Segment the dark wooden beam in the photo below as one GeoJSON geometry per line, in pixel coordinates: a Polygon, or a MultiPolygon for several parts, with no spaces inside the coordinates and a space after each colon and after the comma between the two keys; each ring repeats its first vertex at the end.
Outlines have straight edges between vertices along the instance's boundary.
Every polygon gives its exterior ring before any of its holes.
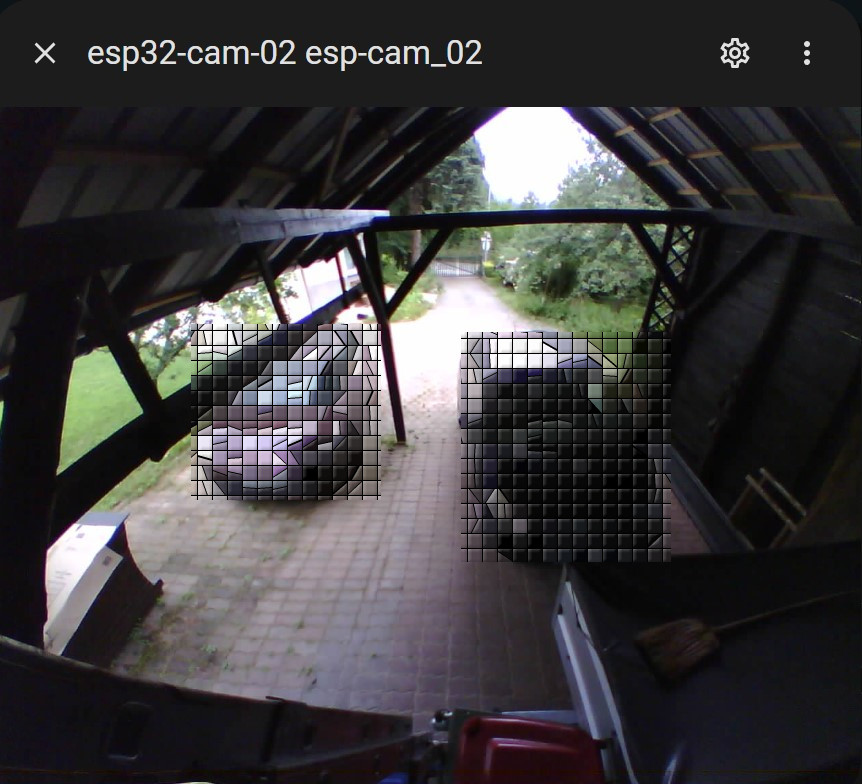
{"type": "Polygon", "coordinates": [[[0,147],[0,230],[13,230],[18,224],[33,190],[44,171],[51,163],[54,147],[59,142],[80,109],[44,108],[7,108],[0,110],[0,126],[3,130],[3,143],[0,147]]]}
{"type": "Polygon", "coordinates": [[[791,214],[792,211],[782,195],[778,192],[749,155],[712,116],[707,109],[700,107],[682,107],[683,114],[705,137],[713,146],[717,148],[751,186],[770,210],[779,213],[791,214]]]}
{"type": "Polygon", "coordinates": [[[828,139],[809,118],[802,109],[791,107],[774,107],[773,110],[795,138],[801,142],[803,148],[820,169],[848,216],[857,226],[862,220],[862,193],[855,179],[828,139]]]}
{"type": "Polygon", "coordinates": [[[279,323],[285,324],[289,323],[289,319],[278,291],[274,277],[269,263],[261,246],[257,246],[258,260],[258,267],[268,293],[279,323]]]}
{"type": "Polygon", "coordinates": [[[57,487],[57,473],[67,394],[87,282],[80,278],[60,285],[42,287],[29,293],[15,331],[16,341],[0,431],[0,586],[0,634],[37,647],[43,647],[43,628],[47,618],[45,567],[57,487]]]}
{"type": "Polygon", "coordinates": [[[373,265],[368,263],[356,237],[352,235],[347,243],[360,277],[361,285],[369,297],[378,325],[384,364],[390,395],[396,438],[399,443],[406,443],[406,431],[394,352],[390,327],[382,290],[377,287],[372,271],[373,265]]]}
{"type": "Polygon", "coordinates": [[[662,284],[659,277],[656,275],[653,282],[645,309],[640,328],[642,333],[648,333],[653,319],[659,290],[662,284]]]}
{"type": "Polygon", "coordinates": [[[681,152],[663,136],[657,128],[631,107],[613,107],[614,111],[629,125],[661,156],[665,158],[678,175],[698,191],[709,205],[714,208],[732,208],[731,204],[686,155],[681,152]]]}
{"type": "Polygon", "coordinates": [[[761,403],[764,385],[775,355],[775,348],[783,339],[786,325],[803,294],[805,282],[810,272],[815,244],[811,238],[797,238],[793,258],[789,260],[786,272],[771,313],[760,335],[752,341],[752,348],[744,365],[733,379],[729,382],[721,409],[712,427],[713,433],[712,442],[702,461],[699,472],[702,481],[708,487],[722,466],[732,459],[739,434],[744,432],[757,413],[757,406],[761,403]]]}
{"type": "Polygon", "coordinates": [[[789,479],[788,485],[794,494],[806,507],[813,502],[824,482],[830,474],[835,462],[851,436],[849,425],[860,413],[860,379],[862,379],[862,362],[858,354],[855,366],[849,375],[849,381],[838,398],[811,450],[799,463],[799,467],[795,476],[789,479]]]}
{"type": "Polygon", "coordinates": [[[678,194],[675,187],[656,169],[648,166],[647,159],[622,137],[615,137],[613,127],[593,109],[585,107],[565,107],[572,118],[581,125],[651,188],[661,198],[672,207],[689,207],[689,200],[678,194]]]}
{"type": "Polygon", "coordinates": [[[219,208],[120,213],[88,218],[73,219],[19,229],[0,236],[0,300],[22,293],[35,286],[92,274],[98,270],[143,262],[207,248],[251,244],[271,240],[333,232],[344,232],[366,227],[373,218],[386,214],[381,211],[232,209],[219,208]]]}
{"type": "MultiPolygon", "coordinates": [[[[433,213],[410,216],[394,216],[373,219],[369,231],[433,230],[447,227],[456,228],[476,228],[506,226],[569,223],[575,224],[612,223],[620,224],[634,222],[646,225],[721,226],[734,226],[767,229],[794,235],[801,235],[835,242],[856,249],[862,248],[862,231],[857,227],[836,223],[820,222],[794,216],[763,213],[751,213],[735,210],[674,209],[662,210],[639,209],[550,209],[540,210],[486,211],[460,213],[433,213]]],[[[847,262],[860,264],[858,257],[848,255],[847,262]]]]}
{"type": "Polygon", "coordinates": [[[57,501],[50,531],[49,545],[62,535],[68,527],[83,515],[103,496],[123,480],[145,461],[160,453],[164,455],[168,448],[190,432],[193,413],[190,385],[165,398],[160,430],[153,429],[150,417],[142,415],[118,430],[62,472],[57,479],[57,501]]]}
{"type": "MultiPolygon", "coordinates": [[[[199,208],[218,207],[227,205],[255,166],[264,162],[267,156],[282,141],[284,137],[307,114],[308,108],[262,108],[233,143],[211,164],[177,206],[183,208],[199,208]]],[[[173,264],[174,258],[169,257],[147,269],[142,268],[129,270],[117,286],[114,293],[119,312],[125,316],[144,300],[147,294],[156,289],[173,264]]]]}
{"type": "Polygon", "coordinates": [[[385,303],[385,285],[382,272],[382,266],[376,234],[370,232],[364,235],[364,243],[366,251],[365,255],[378,289],[385,303]]]}
{"type": "MultiPolygon", "coordinates": [[[[349,161],[373,144],[379,144],[381,132],[400,115],[403,109],[381,109],[367,117],[349,132],[342,146],[340,160],[349,161]]],[[[209,300],[216,301],[222,298],[244,274],[254,261],[253,254],[247,249],[240,248],[228,259],[204,287],[204,293],[209,300]]],[[[320,186],[326,175],[328,160],[324,159],[303,177],[278,204],[279,208],[298,208],[317,204],[320,186]]],[[[297,249],[306,247],[310,240],[298,242],[290,242],[274,254],[270,253],[273,274],[277,278],[291,263],[282,264],[282,259],[286,256],[290,257],[297,249]]],[[[331,207],[345,208],[351,205],[343,187],[339,187],[338,192],[325,202],[331,207]]]]}
{"type": "Polygon", "coordinates": [[[96,273],[91,279],[87,299],[87,308],[91,316],[93,327],[101,334],[101,338],[110,349],[119,368],[136,398],[144,414],[149,417],[153,426],[157,427],[164,415],[164,404],[157,388],[139,354],[129,338],[128,333],[117,314],[109,291],[100,273],[96,273]]]}
{"type": "MultiPolygon", "coordinates": [[[[58,478],[56,503],[49,544],[54,542],[73,523],[91,508],[97,501],[148,459],[160,459],[170,447],[190,432],[193,418],[191,385],[187,385],[164,400],[159,429],[155,431],[148,416],[142,415],[126,425],[91,450],[63,472],[58,478]]],[[[336,315],[359,300],[364,292],[360,284],[293,324],[314,326],[330,323],[336,315]]]]}
{"type": "MultiPolygon", "coordinates": [[[[422,275],[430,265],[452,233],[453,229],[441,229],[431,240],[421,254],[387,304],[387,315],[391,317],[422,275]]],[[[367,233],[366,238],[372,237],[374,233],[367,233]]]]}
{"type": "MultiPolygon", "coordinates": [[[[395,167],[391,161],[383,169],[387,172],[370,186],[366,183],[362,186],[358,197],[350,202],[351,207],[364,208],[368,205],[388,205],[406,188],[468,139],[476,129],[499,112],[500,108],[465,110],[443,118],[433,134],[420,136],[420,140],[395,167]]],[[[297,259],[302,263],[329,256],[343,246],[329,238],[322,238],[311,243],[300,240],[284,249],[285,267],[297,259]]]]}
{"type": "Polygon", "coordinates": [[[338,134],[334,140],[328,157],[326,169],[320,185],[317,200],[318,205],[323,202],[330,188],[344,145],[348,130],[356,112],[356,107],[347,107],[344,111],[343,119],[338,134]]]}
{"type": "MultiPolygon", "coordinates": [[[[674,300],[675,306],[679,307],[683,306],[683,292],[682,287],[667,262],[667,253],[670,248],[669,235],[666,235],[664,254],[656,245],[642,223],[630,222],[628,226],[646,253],[656,271],[659,278],[674,300]]],[[[668,231],[673,231],[671,226],[668,231]]]]}
{"type": "Polygon", "coordinates": [[[733,263],[721,277],[716,280],[692,302],[684,309],[684,320],[693,319],[712,304],[740,279],[754,269],[765,256],[777,235],[769,231],[765,231],[758,234],[741,253],[737,261],[733,263]]]}

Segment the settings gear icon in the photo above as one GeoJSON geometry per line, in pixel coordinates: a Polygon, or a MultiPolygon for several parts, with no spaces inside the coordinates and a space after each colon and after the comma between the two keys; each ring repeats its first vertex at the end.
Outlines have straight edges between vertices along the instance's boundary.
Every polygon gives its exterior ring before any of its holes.
{"type": "Polygon", "coordinates": [[[749,47],[748,43],[742,42],[734,36],[730,41],[721,44],[722,53],[721,62],[727,64],[736,70],[742,64],[749,63],[749,57],[748,53],[749,47]]]}

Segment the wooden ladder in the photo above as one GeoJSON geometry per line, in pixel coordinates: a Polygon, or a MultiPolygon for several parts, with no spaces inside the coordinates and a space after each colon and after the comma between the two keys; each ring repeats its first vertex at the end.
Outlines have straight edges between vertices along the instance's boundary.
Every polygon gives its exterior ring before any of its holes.
{"type": "Polygon", "coordinates": [[[753,549],[750,539],[738,524],[743,521],[753,502],[757,498],[762,499],[781,522],[781,527],[768,544],[770,550],[783,544],[802,524],[807,514],[806,508],[765,468],[761,466],[758,476],[746,475],[744,488],[729,514],[730,520],[753,549]]]}

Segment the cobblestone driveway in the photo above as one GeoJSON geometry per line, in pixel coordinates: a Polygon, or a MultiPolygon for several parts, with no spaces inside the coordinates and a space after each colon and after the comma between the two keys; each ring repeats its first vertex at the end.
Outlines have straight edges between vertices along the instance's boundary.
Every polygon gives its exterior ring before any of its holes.
{"type": "MultiPolygon", "coordinates": [[[[192,498],[186,467],[128,506],[131,551],[148,578],[165,580],[165,597],[115,663],[114,670],[187,686],[259,698],[270,695],[322,705],[413,714],[416,729],[425,729],[433,711],[442,707],[529,709],[569,707],[569,697],[550,626],[560,567],[503,563],[466,563],[461,546],[459,451],[455,388],[461,332],[541,327],[518,317],[501,304],[482,280],[448,278],[437,306],[419,321],[392,325],[408,434],[408,447],[383,446],[381,497],[327,502],[246,502],[192,498]]],[[[701,551],[706,547],[676,504],[673,508],[673,553],[701,551]]],[[[382,394],[381,433],[394,433],[387,395],[382,394]]]]}

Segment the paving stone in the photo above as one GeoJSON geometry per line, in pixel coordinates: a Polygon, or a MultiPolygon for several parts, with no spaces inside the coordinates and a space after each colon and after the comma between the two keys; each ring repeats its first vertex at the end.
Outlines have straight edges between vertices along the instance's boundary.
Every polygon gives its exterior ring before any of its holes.
{"type": "MultiPolygon", "coordinates": [[[[344,500],[330,503],[202,502],[191,497],[188,467],[167,478],[129,505],[128,536],[136,560],[150,579],[164,578],[167,605],[180,607],[183,594],[195,594],[171,638],[171,674],[164,659],[152,661],[141,675],[236,694],[304,699],[312,703],[412,713],[416,729],[427,730],[431,712],[454,701],[464,707],[568,707],[570,698],[550,625],[560,569],[466,560],[460,505],[459,431],[456,423],[454,382],[459,359],[461,331],[493,323],[500,329],[531,326],[484,292],[481,281],[449,282],[438,306],[419,321],[392,325],[411,448],[381,450],[381,498],[344,500]],[[218,661],[209,663],[201,652],[207,644],[219,650],[218,661]],[[476,307],[465,307],[465,296],[474,297],[476,307]]],[[[706,546],[674,497],[670,510],[674,552],[704,552],[706,546]]],[[[381,379],[381,433],[394,432],[385,379],[381,379]]],[[[141,645],[131,642],[112,668],[120,672],[139,661],[141,645]]],[[[154,631],[162,616],[153,611],[143,627],[154,631]]]]}

